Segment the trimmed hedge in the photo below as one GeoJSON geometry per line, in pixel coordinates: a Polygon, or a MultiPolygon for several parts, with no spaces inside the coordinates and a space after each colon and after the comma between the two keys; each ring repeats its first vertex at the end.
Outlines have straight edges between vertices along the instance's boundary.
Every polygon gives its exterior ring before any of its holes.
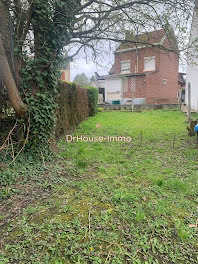
{"type": "Polygon", "coordinates": [[[56,138],[70,131],[76,127],[79,123],[85,119],[90,116],[94,116],[97,112],[98,106],[97,107],[98,101],[98,92],[96,88],[88,87],[82,88],[73,83],[69,83],[62,81],[58,81],[58,93],[56,101],[58,106],[56,113],[56,128],[55,132],[56,138]]]}
{"type": "Polygon", "coordinates": [[[96,115],[98,111],[98,92],[97,88],[91,87],[82,87],[86,89],[87,89],[88,94],[89,108],[89,115],[92,116],[96,115]]]}

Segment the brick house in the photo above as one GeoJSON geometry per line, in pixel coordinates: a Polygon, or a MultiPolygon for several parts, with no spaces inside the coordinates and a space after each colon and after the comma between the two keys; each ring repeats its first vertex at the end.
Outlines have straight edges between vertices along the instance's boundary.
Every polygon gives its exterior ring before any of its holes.
{"type": "Polygon", "coordinates": [[[138,44],[121,44],[116,50],[114,55],[115,57],[115,61],[108,75],[104,76],[100,76],[96,74],[96,82],[99,89],[99,100],[107,103],[114,104],[129,104],[133,101],[134,104],[174,104],[178,103],[178,79],[179,59],[175,52],[164,50],[163,51],[159,49],[159,45],[167,48],[176,51],[177,47],[173,31],[170,30],[170,34],[168,36],[163,29],[135,36],[130,33],[126,34],[126,39],[138,41],[138,44]]]}

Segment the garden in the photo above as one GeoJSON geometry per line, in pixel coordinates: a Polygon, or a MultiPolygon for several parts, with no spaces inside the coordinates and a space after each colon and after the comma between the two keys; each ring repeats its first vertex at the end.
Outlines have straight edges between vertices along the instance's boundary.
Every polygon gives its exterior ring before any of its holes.
{"type": "Polygon", "coordinates": [[[70,134],[74,137],[80,136],[89,137],[130,137],[132,141],[120,141],[66,142],[66,137],[60,138],[58,142],[58,152],[48,158],[44,157],[36,162],[32,156],[20,155],[14,167],[1,171],[3,182],[0,192],[1,205],[0,210],[0,263],[36,263],[52,263],[56,264],[67,263],[97,263],[168,264],[172,263],[185,264],[197,263],[198,249],[198,184],[197,177],[198,161],[196,139],[188,137],[184,114],[176,110],[157,110],[137,113],[113,111],[108,113],[104,111],[84,121],[70,134]]]}

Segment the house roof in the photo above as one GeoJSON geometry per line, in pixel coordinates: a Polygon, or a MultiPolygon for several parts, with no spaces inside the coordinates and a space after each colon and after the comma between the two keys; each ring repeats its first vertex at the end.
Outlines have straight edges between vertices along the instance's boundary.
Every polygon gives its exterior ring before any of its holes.
{"type": "MultiPolygon", "coordinates": [[[[116,53],[122,52],[126,50],[140,48],[144,48],[150,45],[150,46],[155,45],[162,45],[167,35],[167,34],[164,29],[160,29],[155,31],[143,33],[144,34],[135,35],[131,32],[127,32],[126,35],[126,37],[123,43],[119,45],[115,52],[116,53]]],[[[172,33],[174,37],[174,32],[171,32],[173,30],[169,30],[169,33],[168,33],[171,37],[172,33]]]]}

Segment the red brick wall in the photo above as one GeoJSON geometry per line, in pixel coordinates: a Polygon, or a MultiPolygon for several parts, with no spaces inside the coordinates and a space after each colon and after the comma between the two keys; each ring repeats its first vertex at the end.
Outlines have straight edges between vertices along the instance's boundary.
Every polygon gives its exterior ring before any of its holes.
{"type": "Polygon", "coordinates": [[[174,53],[170,53],[168,54],[160,54],[160,56],[159,73],[153,74],[155,75],[148,77],[151,78],[147,80],[148,85],[147,90],[148,91],[147,96],[147,103],[151,104],[156,103],[162,104],[165,103],[178,103],[177,93],[178,91],[178,71],[179,63],[178,59],[174,53]],[[166,85],[163,84],[163,79],[166,79],[167,81],[166,85]]]}
{"type": "MultiPolygon", "coordinates": [[[[170,52],[165,54],[153,49],[146,48],[144,49],[138,50],[138,60],[136,51],[132,51],[120,53],[115,54],[114,74],[121,74],[121,61],[126,60],[131,60],[131,73],[144,73],[144,57],[150,57],[155,56],[156,60],[156,72],[147,72],[146,75],[140,76],[136,76],[135,98],[146,98],[146,102],[149,104],[168,103],[177,103],[178,101],[177,97],[178,85],[178,73],[179,61],[175,54],[170,52]],[[167,79],[167,84],[163,86],[163,79],[167,79]]],[[[128,89],[124,88],[124,98],[131,98],[131,82],[129,77],[128,80],[128,89]]],[[[168,45],[168,41],[165,41],[164,45],[168,45]]]]}
{"type": "Polygon", "coordinates": [[[178,101],[177,95],[178,91],[178,80],[179,64],[179,60],[175,53],[163,54],[161,52],[160,57],[160,80],[167,79],[167,85],[163,85],[162,81],[161,80],[160,87],[160,93],[163,98],[168,98],[169,102],[173,103],[177,103],[178,101]]]}
{"type": "Polygon", "coordinates": [[[136,85],[135,94],[135,98],[146,98],[146,85],[144,76],[140,76],[136,77],[136,85]]]}

